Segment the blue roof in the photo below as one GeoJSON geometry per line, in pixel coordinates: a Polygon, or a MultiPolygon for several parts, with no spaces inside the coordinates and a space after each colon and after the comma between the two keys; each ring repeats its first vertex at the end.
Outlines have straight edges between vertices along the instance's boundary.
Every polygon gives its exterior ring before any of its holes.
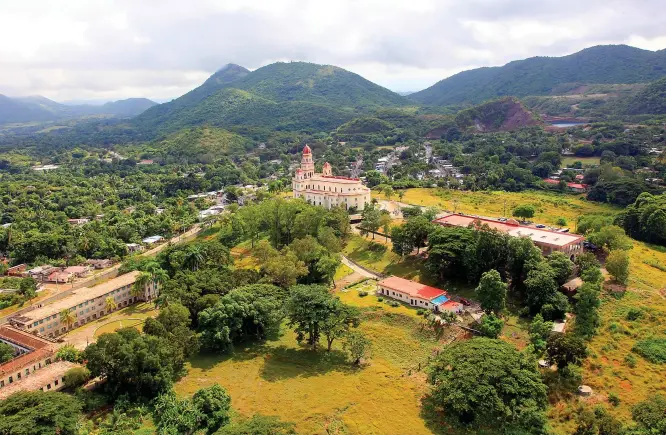
{"type": "Polygon", "coordinates": [[[441,295],[432,300],[431,301],[432,304],[436,305],[440,305],[444,303],[449,300],[448,299],[447,296],[443,295],[441,295]]]}

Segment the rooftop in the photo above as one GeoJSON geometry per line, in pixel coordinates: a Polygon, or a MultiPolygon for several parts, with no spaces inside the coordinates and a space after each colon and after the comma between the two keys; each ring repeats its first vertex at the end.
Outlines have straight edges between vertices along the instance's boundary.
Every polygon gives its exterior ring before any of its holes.
{"type": "Polygon", "coordinates": [[[0,389],[0,400],[4,400],[12,394],[21,391],[33,391],[38,390],[57,379],[61,380],[65,373],[72,368],[80,367],[80,365],[65,361],[57,361],[28,375],[23,376],[21,380],[18,380],[0,389]]]}
{"type": "Polygon", "coordinates": [[[341,176],[325,176],[317,173],[308,179],[316,182],[318,180],[324,182],[333,182],[347,184],[360,184],[360,179],[341,176]]]}
{"type": "Polygon", "coordinates": [[[405,293],[411,296],[417,297],[428,300],[433,300],[439,297],[448,295],[445,290],[429,286],[413,281],[394,276],[391,276],[377,283],[380,285],[387,288],[405,293]]]}
{"type": "Polygon", "coordinates": [[[490,228],[505,232],[514,237],[529,237],[534,243],[544,244],[558,247],[562,247],[581,240],[585,238],[580,235],[540,229],[507,222],[500,222],[495,220],[470,216],[454,214],[451,214],[438,218],[434,222],[441,225],[446,225],[466,227],[478,221],[482,224],[488,225],[490,228]]]}
{"type": "Polygon", "coordinates": [[[141,273],[137,271],[133,271],[115,278],[91,288],[83,287],[72,292],[72,294],[58,301],[25,313],[15,318],[18,321],[22,323],[29,323],[35,320],[39,320],[52,315],[59,314],[63,309],[68,309],[81,303],[101,296],[111,291],[127,285],[133,284],[141,273]]]}
{"type": "Polygon", "coordinates": [[[4,325],[0,327],[0,338],[7,341],[12,342],[22,347],[33,349],[40,349],[51,345],[51,342],[45,339],[26,332],[18,329],[4,325]]]}

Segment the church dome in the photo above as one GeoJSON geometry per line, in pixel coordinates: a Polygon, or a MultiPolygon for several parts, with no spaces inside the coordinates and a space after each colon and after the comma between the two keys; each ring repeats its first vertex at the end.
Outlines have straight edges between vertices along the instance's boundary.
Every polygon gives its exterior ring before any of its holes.
{"type": "Polygon", "coordinates": [[[303,150],[303,154],[311,154],[311,150],[309,146],[307,145],[306,144],[303,150]]]}

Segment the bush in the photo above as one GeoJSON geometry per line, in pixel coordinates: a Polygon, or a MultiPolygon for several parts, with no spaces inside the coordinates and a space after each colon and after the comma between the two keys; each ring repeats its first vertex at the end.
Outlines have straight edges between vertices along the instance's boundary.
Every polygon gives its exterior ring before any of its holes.
{"type": "Polygon", "coordinates": [[[637,320],[641,317],[643,313],[641,309],[635,308],[630,308],[626,315],[626,320],[633,321],[637,320]]]}
{"type": "Polygon", "coordinates": [[[366,297],[368,294],[368,292],[363,290],[362,290],[358,292],[359,296],[362,297],[366,297]]]}
{"type": "Polygon", "coordinates": [[[634,346],[632,350],[651,362],[659,364],[666,363],[666,338],[651,338],[639,341],[634,346]]]}
{"type": "Polygon", "coordinates": [[[631,354],[627,354],[625,357],[625,363],[631,368],[635,368],[637,361],[635,357],[631,354]]]}
{"type": "Polygon", "coordinates": [[[611,405],[616,406],[618,406],[620,402],[620,400],[619,396],[615,393],[611,392],[608,396],[608,401],[611,405]]]}
{"type": "Polygon", "coordinates": [[[416,315],[423,316],[425,312],[424,309],[419,308],[420,309],[417,309],[416,313],[418,314],[416,315]]]}
{"type": "Polygon", "coordinates": [[[70,369],[65,373],[64,378],[64,384],[66,388],[76,388],[85,384],[89,380],[91,375],[89,370],[84,367],[76,367],[70,369]]]}
{"type": "Polygon", "coordinates": [[[384,300],[384,298],[383,297],[379,297],[377,298],[379,302],[383,302],[384,300]]]}
{"type": "Polygon", "coordinates": [[[391,301],[390,303],[389,301],[389,305],[392,307],[399,307],[400,305],[399,303],[395,301],[391,301]]]}

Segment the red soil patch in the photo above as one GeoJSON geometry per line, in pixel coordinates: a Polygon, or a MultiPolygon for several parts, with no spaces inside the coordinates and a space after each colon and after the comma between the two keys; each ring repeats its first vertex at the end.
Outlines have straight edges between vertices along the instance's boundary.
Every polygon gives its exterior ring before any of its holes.
{"type": "Polygon", "coordinates": [[[624,380],[620,382],[619,385],[622,389],[626,391],[630,391],[632,390],[632,386],[630,382],[626,380],[624,380]]]}

